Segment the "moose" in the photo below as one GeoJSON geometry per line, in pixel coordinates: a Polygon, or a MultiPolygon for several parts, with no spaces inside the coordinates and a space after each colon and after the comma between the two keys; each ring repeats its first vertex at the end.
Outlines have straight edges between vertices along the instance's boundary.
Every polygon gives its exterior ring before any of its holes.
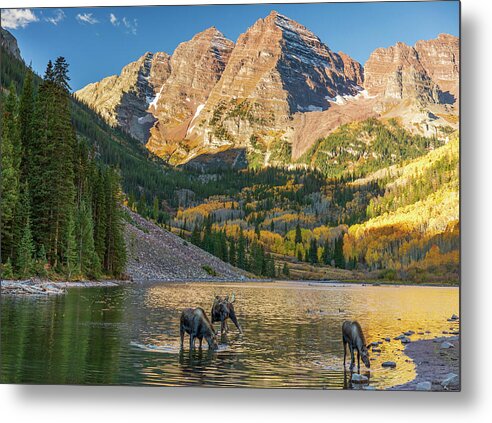
{"type": "Polygon", "coordinates": [[[370,362],[368,352],[369,345],[366,346],[365,338],[360,324],[356,321],[345,321],[342,325],[342,334],[344,349],[344,368],[345,368],[347,348],[347,344],[348,344],[351,356],[350,370],[352,371],[355,363],[354,356],[354,350],[357,350],[358,366],[358,371],[360,371],[360,360],[361,358],[366,367],[370,369],[370,362]]]}
{"type": "Polygon", "coordinates": [[[190,353],[194,348],[195,338],[199,338],[199,347],[202,348],[202,342],[204,337],[208,344],[210,350],[217,350],[218,348],[216,333],[205,312],[202,308],[199,307],[194,309],[190,308],[183,310],[180,320],[180,329],[181,349],[183,349],[184,336],[185,332],[190,335],[190,353]]]}
{"type": "Polygon", "coordinates": [[[223,298],[217,295],[214,300],[212,307],[211,314],[212,323],[221,321],[221,334],[225,334],[228,330],[227,319],[230,318],[233,322],[241,334],[243,332],[241,327],[237,319],[235,312],[233,303],[235,302],[235,294],[232,294],[231,300],[229,302],[229,297],[228,295],[223,298]]]}

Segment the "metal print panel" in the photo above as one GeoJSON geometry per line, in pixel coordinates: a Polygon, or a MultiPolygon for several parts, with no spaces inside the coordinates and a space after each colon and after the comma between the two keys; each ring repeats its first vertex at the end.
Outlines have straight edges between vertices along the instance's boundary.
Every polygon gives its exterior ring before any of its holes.
{"type": "Polygon", "coordinates": [[[460,391],[460,311],[459,126],[460,76],[459,1],[127,7],[3,9],[1,16],[1,97],[2,101],[1,210],[1,383],[68,384],[445,391],[460,391]]]}

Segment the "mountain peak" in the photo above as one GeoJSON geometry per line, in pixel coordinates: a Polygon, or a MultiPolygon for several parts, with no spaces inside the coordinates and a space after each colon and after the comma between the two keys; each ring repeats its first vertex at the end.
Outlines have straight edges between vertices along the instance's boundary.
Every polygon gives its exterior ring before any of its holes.
{"type": "Polygon", "coordinates": [[[440,40],[453,41],[458,41],[459,39],[459,38],[453,35],[446,33],[440,33],[437,38],[440,40]]]}
{"type": "Polygon", "coordinates": [[[274,10],[272,10],[268,16],[262,20],[268,24],[273,25],[283,30],[289,30],[293,31],[298,30],[311,32],[309,30],[294,20],[286,16],[281,14],[274,10]]]}
{"type": "Polygon", "coordinates": [[[273,10],[267,15],[266,19],[270,18],[271,19],[275,19],[280,16],[281,16],[283,15],[279,15],[281,14],[275,10],[273,10]]]}
{"type": "Polygon", "coordinates": [[[226,38],[214,25],[208,28],[197,34],[189,41],[180,44],[179,48],[186,45],[197,43],[204,43],[211,46],[214,49],[220,51],[228,51],[232,49],[234,45],[232,41],[226,38]]]}
{"type": "Polygon", "coordinates": [[[196,34],[193,38],[194,39],[208,38],[221,37],[223,38],[224,36],[221,31],[220,31],[214,26],[212,26],[196,34]]]}

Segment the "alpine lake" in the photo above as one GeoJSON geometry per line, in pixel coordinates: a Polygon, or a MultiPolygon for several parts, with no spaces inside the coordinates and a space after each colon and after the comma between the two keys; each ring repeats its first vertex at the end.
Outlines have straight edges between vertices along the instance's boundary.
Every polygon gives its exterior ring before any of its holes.
{"type": "Polygon", "coordinates": [[[386,389],[412,380],[415,376],[415,365],[404,353],[404,344],[394,338],[406,331],[415,331],[410,340],[429,339],[440,336],[454,324],[446,320],[459,312],[459,288],[304,282],[252,282],[218,283],[192,282],[188,283],[159,283],[111,288],[70,288],[65,295],[46,297],[19,297],[1,296],[1,383],[189,386],[336,389],[361,387],[351,383],[348,366],[351,354],[347,354],[347,370],[344,371],[341,327],[344,320],[358,320],[362,326],[367,343],[381,341],[374,353],[370,348],[371,368],[366,370],[361,361],[360,373],[369,377],[369,386],[375,389],[386,389]],[[214,295],[232,295],[236,297],[234,307],[244,334],[240,334],[229,319],[229,333],[219,337],[219,351],[209,351],[205,340],[202,348],[189,353],[187,338],[184,350],[180,350],[179,325],[181,311],[188,307],[203,307],[209,317],[214,295]],[[397,368],[382,368],[383,361],[394,361],[397,368]]]}

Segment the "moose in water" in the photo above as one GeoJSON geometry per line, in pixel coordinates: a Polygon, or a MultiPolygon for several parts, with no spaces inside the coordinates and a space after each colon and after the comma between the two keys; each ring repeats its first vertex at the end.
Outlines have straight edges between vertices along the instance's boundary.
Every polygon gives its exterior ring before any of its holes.
{"type": "Polygon", "coordinates": [[[361,358],[366,367],[370,369],[370,362],[368,354],[368,349],[369,345],[366,346],[365,338],[360,324],[356,321],[345,321],[342,325],[342,334],[344,349],[344,369],[346,362],[347,344],[348,344],[351,356],[350,370],[353,370],[355,361],[354,356],[354,350],[357,350],[358,366],[358,371],[360,371],[360,360],[361,358]]]}
{"type": "Polygon", "coordinates": [[[199,342],[199,347],[202,348],[202,342],[204,337],[208,344],[210,350],[217,350],[218,348],[216,333],[205,312],[202,308],[199,307],[194,309],[190,308],[183,310],[180,320],[180,327],[181,349],[183,349],[184,336],[185,332],[190,335],[190,353],[194,348],[195,338],[198,338],[199,342]]]}
{"type": "Polygon", "coordinates": [[[235,302],[235,294],[232,294],[231,300],[229,300],[229,296],[222,298],[216,295],[213,303],[211,313],[211,317],[212,323],[221,321],[221,334],[225,334],[228,330],[227,319],[230,318],[233,322],[241,334],[243,332],[241,327],[237,319],[235,312],[233,303],[235,302]]]}

